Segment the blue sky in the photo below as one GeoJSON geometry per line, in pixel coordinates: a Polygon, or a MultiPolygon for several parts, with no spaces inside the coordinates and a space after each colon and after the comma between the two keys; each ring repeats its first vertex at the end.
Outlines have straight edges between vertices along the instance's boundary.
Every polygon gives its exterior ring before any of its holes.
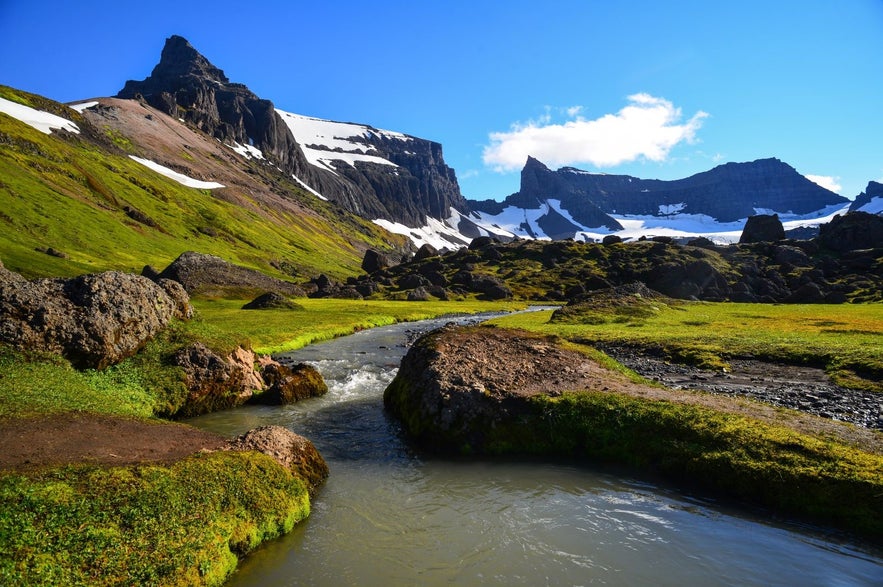
{"type": "Polygon", "coordinates": [[[167,36],[182,35],[232,80],[246,85],[284,110],[404,132],[443,143],[446,162],[455,169],[466,197],[500,199],[518,189],[520,168],[529,153],[554,168],[568,164],[586,170],[663,179],[683,178],[725,162],[777,157],[851,198],[863,190],[869,180],[883,181],[883,0],[603,1],[465,1],[207,2],[165,2],[0,0],[0,82],[64,102],[116,94],[127,79],[143,79],[152,71],[167,36]]]}

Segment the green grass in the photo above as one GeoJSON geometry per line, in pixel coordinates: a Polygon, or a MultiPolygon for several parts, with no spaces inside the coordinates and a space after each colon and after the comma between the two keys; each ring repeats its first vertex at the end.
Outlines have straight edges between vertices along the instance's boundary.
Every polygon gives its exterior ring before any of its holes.
{"type": "Polygon", "coordinates": [[[883,535],[883,456],[801,434],[788,428],[764,423],[747,417],[720,412],[698,406],[662,401],[651,401],[605,392],[578,392],[555,398],[540,396],[531,399],[535,416],[488,432],[487,452],[502,453],[567,455],[627,465],[657,472],[683,486],[694,486],[808,519],[844,528],[881,541],[883,535]]]}
{"type": "Polygon", "coordinates": [[[238,558],[256,547],[262,541],[285,533],[309,514],[309,499],[305,484],[266,456],[255,453],[213,453],[189,458],[168,466],[148,465],[125,467],[70,466],[26,475],[7,472],[0,474],[0,585],[65,585],[221,585],[235,568],[238,558]]]}
{"type": "Polygon", "coordinates": [[[310,343],[349,334],[362,329],[404,321],[414,321],[456,312],[469,313],[518,308],[524,305],[510,302],[417,302],[361,301],[326,299],[299,299],[305,310],[242,310],[241,306],[248,300],[195,300],[199,318],[189,322],[175,322],[136,355],[103,371],[74,369],[67,361],[54,355],[22,352],[0,344],[0,417],[55,413],[72,410],[141,417],[172,416],[183,407],[188,395],[181,370],[168,364],[170,357],[179,349],[199,340],[223,357],[240,345],[252,347],[262,355],[300,348],[310,343]]]}
{"type": "MultiPolygon", "coordinates": [[[[284,279],[294,273],[306,278],[323,273],[340,278],[358,273],[365,246],[388,251],[390,244],[404,239],[387,233],[373,224],[323,202],[280,177],[277,189],[285,190],[286,197],[303,203],[304,213],[289,213],[258,204],[246,193],[231,187],[217,192],[189,188],[156,173],[134,161],[83,137],[48,136],[6,115],[0,113],[0,256],[5,266],[26,276],[71,275],[114,269],[138,273],[146,263],[162,269],[187,249],[217,255],[225,259],[284,279]],[[147,216],[156,226],[139,223],[125,214],[126,206],[147,216]],[[63,252],[68,258],[52,257],[36,250],[51,248],[63,252]]],[[[52,101],[0,86],[0,96],[48,109],[52,101]]],[[[74,111],[55,104],[83,127],[87,123],[74,111]]],[[[124,137],[112,133],[108,139],[119,146],[124,137]]]]}
{"type": "Polygon", "coordinates": [[[474,313],[525,308],[524,302],[502,302],[470,301],[448,302],[441,301],[413,302],[374,300],[298,299],[297,303],[303,306],[304,310],[241,310],[241,306],[249,300],[213,299],[197,299],[193,301],[201,319],[219,331],[247,339],[257,352],[268,354],[294,350],[312,343],[349,334],[359,330],[401,322],[421,320],[456,313],[474,313]]]}
{"type": "Polygon", "coordinates": [[[622,321],[612,312],[606,320],[594,313],[559,321],[550,321],[550,312],[519,314],[492,320],[494,324],[558,335],[571,340],[594,342],[628,342],[659,350],[674,360],[717,369],[726,367],[728,360],[735,357],[753,357],[796,364],[824,366],[838,384],[883,393],[883,304],[797,305],[684,302],[673,304],[654,302],[651,311],[642,303],[640,315],[622,321]]]}

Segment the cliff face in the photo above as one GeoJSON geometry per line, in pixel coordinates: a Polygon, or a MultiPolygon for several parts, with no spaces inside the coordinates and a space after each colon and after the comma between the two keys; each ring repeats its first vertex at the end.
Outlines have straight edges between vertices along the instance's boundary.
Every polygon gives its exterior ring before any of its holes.
{"type": "MultiPolygon", "coordinates": [[[[468,208],[460,192],[454,171],[444,164],[440,144],[400,134],[377,131],[367,133],[360,142],[365,151],[376,157],[349,162],[349,155],[343,156],[343,161],[335,161],[330,151],[342,151],[337,147],[299,142],[300,133],[269,100],[259,98],[244,85],[230,82],[221,69],[214,66],[182,37],[173,36],[166,40],[159,63],[144,81],[129,80],[116,97],[128,99],[141,98],[154,107],[174,117],[183,119],[207,134],[225,142],[254,147],[285,172],[293,175],[316,192],[350,211],[370,219],[381,218],[413,227],[426,225],[428,216],[439,219],[449,217],[451,207],[465,212],[468,208]],[[309,151],[329,150],[324,163],[308,156],[309,151]]],[[[301,120],[317,120],[297,117],[301,120]]]]}
{"type": "Polygon", "coordinates": [[[562,208],[566,209],[576,221],[588,227],[606,227],[616,230],[622,227],[609,214],[664,216],[676,213],[708,215],[720,222],[730,222],[758,214],[757,210],[771,210],[784,213],[805,214],[833,205],[844,205],[846,199],[808,180],[791,167],[777,159],[764,159],[746,163],[728,163],[684,179],[670,181],[642,179],[624,175],[595,174],[568,167],[553,171],[535,159],[529,158],[522,172],[521,190],[507,199],[506,204],[526,208],[536,208],[538,203],[551,199],[560,200],[562,208]]]}
{"type": "Polygon", "coordinates": [[[425,226],[427,216],[438,219],[449,218],[451,208],[465,213],[469,208],[461,194],[454,171],[444,163],[441,144],[397,132],[377,129],[368,125],[334,122],[280,111],[283,119],[304,151],[308,160],[317,168],[329,172],[339,181],[357,188],[334,200],[348,209],[366,218],[392,220],[412,227],[425,226]]]}
{"type": "Polygon", "coordinates": [[[871,180],[864,191],[856,197],[850,207],[850,211],[858,211],[862,210],[879,214],[883,213],[883,204],[879,203],[883,201],[883,184],[871,180]]]}

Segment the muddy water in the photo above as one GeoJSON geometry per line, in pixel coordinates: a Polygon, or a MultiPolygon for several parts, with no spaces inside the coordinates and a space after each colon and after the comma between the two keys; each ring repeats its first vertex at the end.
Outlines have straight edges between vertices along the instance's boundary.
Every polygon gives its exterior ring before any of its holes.
{"type": "Polygon", "coordinates": [[[307,585],[779,585],[883,585],[883,553],[808,528],[730,511],[724,507],[634,479],[570,463],[461,461],[414,454],[400,436],[398,427],[382,410],[382,393],[404,354],[406,341],[443,321],[379,328],[291,353],[287,360],[310,362],[319,368],[331,388],[326,396],[282,408],[251,407],[196,418],[192,424],[231,436],[263,424],[282,424],[312,439],[329,463],[331,476],[314,503],[311,517],[287,536],[262,547],[245,560],[229,584],[236,586],[307,585]]]}

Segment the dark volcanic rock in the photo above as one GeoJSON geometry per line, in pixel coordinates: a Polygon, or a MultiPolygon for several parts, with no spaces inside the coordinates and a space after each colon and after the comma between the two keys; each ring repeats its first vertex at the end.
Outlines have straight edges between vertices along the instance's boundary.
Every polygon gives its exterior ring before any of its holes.
{"type": "Polygon", "coordinates": [[[186,251],[161,272],[160,278],[171,279],[180,283],[188,293],[217,291],[234,288],[271,291],[290,296],[301,297],[305,295],[303,289],[293,283],[270,277],[256,270],[234,265],[216,256],[186,251]]]}
{"type": "Polygon", "coordinates": [[[883,217],[873,214],[862,212],[850,212],[842,216],[838,215],[828,224],[821,225],[818,240],[821,245],[831,250],[840,252],[874,248],[883,248],[883,217]]]}
{"type": "MultiPolygon", "coordinates": [[[[539,417],[537,404],[530,401],[531,397],[542,395],[558,396],[565,391],[614,387],[616,377],[581,353],[558,346],[552,338],[512,330],[480,327],[446,327],[422,337],[412,346],[403,360],[397,375],[384,392],[384,406],[402,421],[406,432],[427,449],[438,451],[455,450],[473,452],[494,451],[492,435],[521,426],[531,429],[530,419],[539,417]]],[[[513,433],[511,437],[496,438],[512,447],[531,441],[513,433]]],[[[546,425],[537,419],[536,424],[546,425]]]]}
{"type": "Polygon", "coordinates": [[[318,370],[307,364],[297,364],[290,367],[274,362],[270,362],[263,367],[261,374],[267,386],[265,391],[254,396],[254,402],[273,405],[285,405],[313,397],[324,395],[328,390],[327,385],[318,370]]]}
{"type": "Polygon", "coordinates": [[[365,253],[361,266],[364,271],[369,274],[386,269],[392,265],[392,263],[388,256],[373,249],[368,249],[365,253]]]}
{"type": "Polygon", "coordinates": [[[281,426],[264,426],[252,430],[228,442],[222,450],[239,451],[256,451],[271,457],[284,467],[306,481],[310,495],[314,497],[319,488],[329,475],[329,470],[325,461],[311,441],[281,426]]]}
{"type": "Polygon", "coordinates": [[[785,236],[784,228],[777,214],[771,215],[755,215],[748,217],[739,241],[741,243],[772,242],[783,240],[785,236]]]}
{"type": "Polygon", "coordinates": [[[242,309],[251,310],[281,309],[290,310],[300,310],[304,308],[300,305],[275,292],[267,292],[257,297],[243,306],[242,309]]]}
{"type": "Polygon", "coordinates": [[[102,369],[134,354],[167,325],[180,308],[159,285],[144,277],[118,272],[107,272],[68,279],[38,279],[30,281],[12,277],[0,280],[0,341],[22,348],[61,354],[77,367],[102,369]]]}
{"type": "Polygon", "coordinates": [[[439,256],[439,251],[434,247],[428,243],[424,243],[417,251],[414,256],[414,260],[421,260],[429,258],[439,256]]]}

